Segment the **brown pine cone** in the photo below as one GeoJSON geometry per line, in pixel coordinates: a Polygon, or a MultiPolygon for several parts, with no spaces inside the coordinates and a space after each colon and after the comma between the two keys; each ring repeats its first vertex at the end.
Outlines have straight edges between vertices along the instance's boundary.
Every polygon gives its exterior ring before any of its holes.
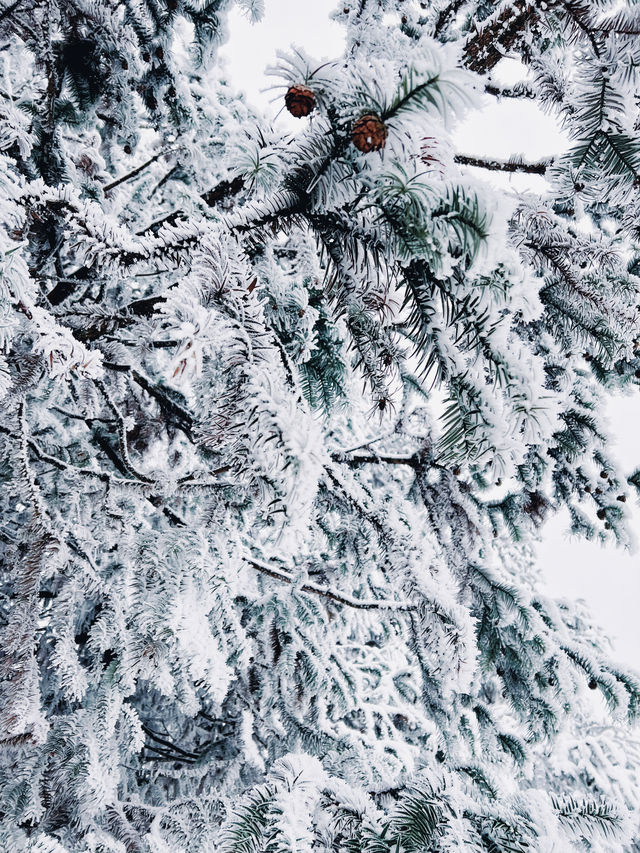
{"type": "Polygon", "coordinates": [[[308,116],[314,109],[316,104],[316,98],[314,92],[305,85],[293,85],[288,90],[285,96],[285,104],[287,109],[294,117],[299,118],[308,116]]]}
{"type": "Polygon", "coordinates": [[[352,141],[356,148],[364,153],[381,150],[385,147],[388,131],[387,127],[379,117],[373,114],[365,114],[356,120],[352,128],[352,141]]]}

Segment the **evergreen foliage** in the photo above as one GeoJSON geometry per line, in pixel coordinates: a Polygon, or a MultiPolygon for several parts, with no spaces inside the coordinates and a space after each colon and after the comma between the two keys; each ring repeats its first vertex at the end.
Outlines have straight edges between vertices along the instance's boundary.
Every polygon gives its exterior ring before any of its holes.
{"type": "MultiPolygon", "coordinates": [[[[3,81],[0,90],[0,507],[0,847],[12,853],[338,853],[639,851],[640,745],[632,727],[640,712],[640,678],[611,661],[607,644],[581,606],[539,595],[533,547],[545,517],[566,507],[575,534],[625,546],[629,541],[631,487],[640,492],[640,472],[627,477],[609,451],[602,411],[606,395],[640,383],[638,70],[640,18],[633,3],[511,0],[342,0],[334,14],[347,33],[344,56],[321,66],[301,51],[279,55],[278,81],[311,89],[315,107],[292,134],[273,127],[230,88],[215,59],[233,0],[0,0],[3,81]],[[523,99],[555,114],[571,141],[567,152],[545,163],[483,161],[453,150],[451,127],[478,99],[478,92],[523,99]],[[544,175],[546,192],[513,197],[479,178],[476,166],[544,175]],[[361,152],[352,142],[352,125],[364,115],[375,115],[389,130],[379,151],[361,152]],[[521,58],[529,78],[507,91],[490,76],[506,53],[521,58]]],[[[237,2],[256,21],[261,0],[237,2]]]]}

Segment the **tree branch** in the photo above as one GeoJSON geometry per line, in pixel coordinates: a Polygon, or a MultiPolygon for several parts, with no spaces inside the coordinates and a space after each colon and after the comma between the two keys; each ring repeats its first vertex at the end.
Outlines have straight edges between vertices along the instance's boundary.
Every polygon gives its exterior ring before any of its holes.
{"type": "Polygon", "coordinates": [[[436,21],[434,29],[434,34],[436,37],[441,35],[455,17],[460,8],[463,6],[466,0],[452,0],[449,5],[441,10],[436,21]]]}
{"type": "MultiPolygon", "coordinates": [[[[301,591],[329,599],[345,606],[357,609],[372,610],[411,611],[417,608],[408,602],[392,601],[381,599],[359,599],[344,593],[313,583],[305,583],[299,587],[301,591]]],[[[295,578],[283,570],[273,566],[254,557],[248,558],[244,557],[244,561],[260,572],[280,581],[291,585],[295,583],[295,578]]]]}
{"type": "MultiPolygon", "coordinates": [[[[176,744],[162,737],[156,732],[143,723],[141,727],[147,736],[167,749],[174,752],[176,760],[186,759],[190,761],[194,761],[198,759],[197,753],[186,751],[176,744]]],[[[157,748],[147,744],[147,748],[152,748],[159,753],[167,755],[157,748]]]]}
{"type": "Polygon", "coordinates": [[[105,384],[100,379],[94,379],[94,384],[99,390],[116,419],[119,444],[122,461],[128,473],[138,480],[147,484],[154,484],[154,480],[136,469],[131,460],[128,449],[127,432],[124,417],[119,407],[111,396],[105,384]]]}
{"type": "MultiPolygon", "coordinates": [[[[58,279],[57,283],[47,295],[50,305],[57,306],[70,296],[78,284],[86,283],[90,270],[85,266],[80,268],[67,277],[58,279]]],[[[211,189],[201,194],[200,198],[210,207],[214,207],[221,202],[236,195],[243,189],[245,184],[243,176],[238,176],[230,180],[224,179],[211,189]]],[[[163,216],[140,231],[136,232],[136,236],[142,236],[150,232],[154,233],[164,225],[172,226],[181,217],[185,216],[184,212],[178,209],[163,216]]],[[[164,152],[160,152],[136,169],[104,186],[102,192],[107,192],[116,186],[134,177],[158,159],[164,152]]],[[[129,306],[137,314],[136,307],[140,306],[142,313],[151,309],[159,302],[164,301],[164,297],[152,297],[148,299],[137,300],[129,306]]]]}
{"type": "Polygon", "coordinates": [[[528,162],[521,159],[502,160],[494,159],[488,159],[471,155],[461,154],[456,154],[454,158],[455,162],[459,164],[495,171],[514,173],[518,172],[528,174],[534,174],[545,175],[548,169],[554,162],[553,158],[544,159],[537,162],[528,162]]]}
{"type": "Polygon", "coordinates": [[[145,162],[131,171],[115,179],[109,183],[103,186],[103,192],[106,193],[123,183],[135,177],[155,162],[167,152],[160,151],[145,162]]]}
{"type": "MultiPolygon", "coordinates": [[[[103,471],[96,471],[90,468],[84,468],[64,461],[44,451],[34,439],[29,437],[27,443],[29,447],[40,461],[48,463],[59,470],[72,472],[84,476],[92,477],[106,483],[110,483],[120,486],[144,486],[147,484],[142,481],[134,479],[121,479],[103,471]]],[[[19,435],[0,425],[0,432],[9,436],[15,439],[19,439],[19,435]]]]}
{"type": "Polygon", "coordinates": [[[134,382],[156,400],[163,412],[171,417],[174,425],[186,434],[189,439],[193,440],[192,432],[193,420],[191,413],[174,400],[164,389],[154,384],[142,374],[129,364],[121,364],[105,361],[102,366],[113,371],[129,373],[134,382]]]}
{"type": "Polygon", "coordinates": [[[364,464],[378,464],[401,465],[410,467],[415,469],[419,467],[419,463],[418,458],[414,455],[409,456],[401,455],[396,456],[383,454],[352,454],[348,456],[340,452],[332,454],[332,460],[349,465],[351,467],[358,467],[364,464]]]}
{"type": "Polygon", "coordinates": [[[498,98],[506,98],[515,99],[519,98],[528,99],[535,99],[536,95],[535,91],[527,85],[522,83],[516,85],[512,87],[500,87],[489,81],[485,86],[485,92],[498,98]]]}
{"type": "MultiPolygon", "coordinates": [[[[224,179],[211,189],[201,194],[200,197],[208,207],[214,207],[226,200],[238,194],[245,187],[245,182],[243,176],[237,176],[230,180],[224,179]]],[[[177,219],[187,215],[180,209],[168,213],[136,233],[139,237],[152,231],[154,233],[163,225],[174,225],[177,219]]]]}
{"type": "MultiPolygon", "coordinates": [[[[465,44],[463,58],[466,66],[477,73],[483,74],[495,67],[508,51],[522,39],[526,26],[538,19],[538,12],[534,5],[523,0],[515,0],[511,3],[502,5],[496,14],[484,21],[475,34],[469,38],[465,44]]],[[[550,6],[553,0],[548,0],[550,6]]]]}
{"type": "MultiPolygon", "coordinates": [[[[27,444],[39,460],[50,464],[57,469],[95,478],[107,484],[129,487],[149,487],[146,481],[120,478],[103,471],[98,471],[73,465],[47,453],[40,447],[34,439],[28,437],[27,444]]],[[[174,526],[186,527],[186,522],[164,503],[163,499],[158,495],[145,495],[149,503],[164,514],[174,526]]],[[[92,431],[93,437],[99,446],[111,461],[116,469],[126,475],[127,470],[123,462],[111,446],[107,438],[92,431]]],[[[1,425],[0,432],[16,440],[20,440],[20,435],[1,425]]],[[[194,480],[192,484],[187,482],[188,478],[182,478],[180,484],[185,487],[207,485],[194,480]]],[[[91,422],[98,419],[92,418],[82,418],[90,429],[91,422]]]]}

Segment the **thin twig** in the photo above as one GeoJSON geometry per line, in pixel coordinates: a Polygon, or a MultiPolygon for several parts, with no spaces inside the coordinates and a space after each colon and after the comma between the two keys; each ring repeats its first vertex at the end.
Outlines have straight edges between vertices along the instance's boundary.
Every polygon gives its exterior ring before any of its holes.
{"type": "Polygon", "coordinates": [[[536,98],[536,92],[526,84],[519,84],[513,87],[501,87],[490,82],[485,85],[485,92],[498,98],[518,99],[519,98],[532,100],[536,98]]]}
{"type": "Polygon", "coordinates": [[[401,465],[410,467],[416,469],[419,465],[419,459],[414,455],[398,455],[398,456],[383,454],[355,454],[347,456],[343,453],[334,453],[331,458],[335,461],[344,463],[352,467],[356,467],[365,464],[378,464],[382,463],[392,465],[401,465]]]}
{"type": "Polygon", "coordinates": [[[174,424],[192,440],[193,417],[191,413],[174,400],[167,393],[130,365],[104,361],[102,366],[113,371],[129,373],[133,381],[157,401],[162,411],[171,416],[174,424]]]}
{"type": "Polygon", "coordinates": [[[118,435],[120,450],[123,462],[128,472],[138,480],[148,484],[154,484],[154,480],[148,477],[144,473],[138,471],[132,462],[129,454],[127,436],[127,432],[124,417],[102,380],[94,379],[94,383],[96,387],[101,393],[116,419],[118,427],[118,435]]]}
{"type": "MultiPolygon", "coordinates": [[[[50,464],[58,470],[72,472],[76,474],[91,477],[110,484],[121,486],[146,486],[147,484],[139,480],[133,479],[124,479],[110,474],[104,471],[99,471],[89,468],[84,468],[64,461],[44,451],[36,441],[29,436],[26,440],[28,446],[41,462],[45,462],[50,464]]],[[[0,425],[0,432],[20,441],[20,436],[5,427],[0,425]]]]}
{"type": "Polygon", "coordinates": [[[53,405],[50,410],[57,412],[63,416],[72,419],[84,421],[90,425],[94,421],[110,424],[115,422],[112,419],[94,416],[89,417],[81,414],[71,412],[56,405],[53,405]]]}
{"type": "Polygon", "coordinates": [[[129,340],[120,338],[114,335],[107,335],[103,337],[107,341],[111,341],[119,343],[125,346],[134,347],[168,348],[179,346],[180,341],[174,340],[129,340]]]}
{"type": "Polygon", "coordinates": [[[512,173],[519,172],[521,173],[545,175],[548,169],[553,163],[553,158],[544,159],[537,162],[528,162],[521,159],[500,160],[496,159],[489,159],[472,155],[460,154],[456,154],[454,158],[455,162],[461,164],[485,169],[493,171],[500,171],[512,173]]]}
{"type": "Polygon", "coordinates": [[[340,455],[349,454],[362,449],[380,441],[386,439],[390,438],[394,435],[395,431],[394,429],[391,433],[387,433],[352,447],[339,452],[340,455]]]}
{"type": "MultiPolygon", "coordinates": [[[[373,610],[409,611],[417,608],[408,602],[379,599],[359,599],[344,593],[313,583],[305,583],[298,588],[303,592],[324,597],[342,605],[356,609],[373,610]]],[[[244,557],[245,562],[262,573],[287,584],[294,584],[295,580],[293,576],[281,569],[253,557],[244,557]]]]}
{"type": "Polygon", "coordinates": [[[177,745],[166,739],[161,737],[153,730],[144,724],[142,724],[143,731],[153,740],[171,750],[190,760],[196,760],[199,756],[195,753],[186,751],[177,745]]]}
{"type": "Polygon", "coordinates": [[[106,193],[123,183],[135,177],[155,162],[167,152],[160,151],[148,160],[128,173],[125,174],[107,184],[102,188],[104,193],[106,193]]]}
{"type": "MultiPolygon", "coordinates": [[[[221,202],[233,197],[242,191],[245,185],[243,176],[237,176],[231,180],[223,179],[216,186],[200,195],[200,197],[208,207],[215,207],[221,202]]],[[[176,209],[153,222],[140,231],[135,233],[139,236],[143,235],[151,231],[155,233],[163,224],[174,224],[177,219],[188,215],[181,209],[176,209]]]]}
{"type": "Polygon", "coordinates": [[[341,480],[336,471],[332,470],[331,466],[325,465],[324,470],[326,475],[330,481],[342,494],[345,499],[359,515],[372,525],[383,541],[390,534],[387,526],[376,513],[363,504],[359,498],[355,496],[345,484],[341,480]]]}

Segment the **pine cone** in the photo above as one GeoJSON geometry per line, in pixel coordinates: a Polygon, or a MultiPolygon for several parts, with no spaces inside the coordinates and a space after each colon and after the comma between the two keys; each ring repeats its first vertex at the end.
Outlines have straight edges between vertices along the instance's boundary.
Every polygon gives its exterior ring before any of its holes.
{"type": "Polygon", "coordinates": [[[314,92],[305,85],[293,85],[288,90],[285,96],[285,104],[287,109],[294,117],[299,118],[308,116],[314,109],[316,104],[316,98],[314,92]]]}
{"type": "Polygon", "coordinates": [[[379,117],[373,114],[365,114],[356,120],[352,128],[352,141],[356,148],[362,152],[367,153],[380,150],[385,147],[388,131],[387,127],[379,117]]]}

